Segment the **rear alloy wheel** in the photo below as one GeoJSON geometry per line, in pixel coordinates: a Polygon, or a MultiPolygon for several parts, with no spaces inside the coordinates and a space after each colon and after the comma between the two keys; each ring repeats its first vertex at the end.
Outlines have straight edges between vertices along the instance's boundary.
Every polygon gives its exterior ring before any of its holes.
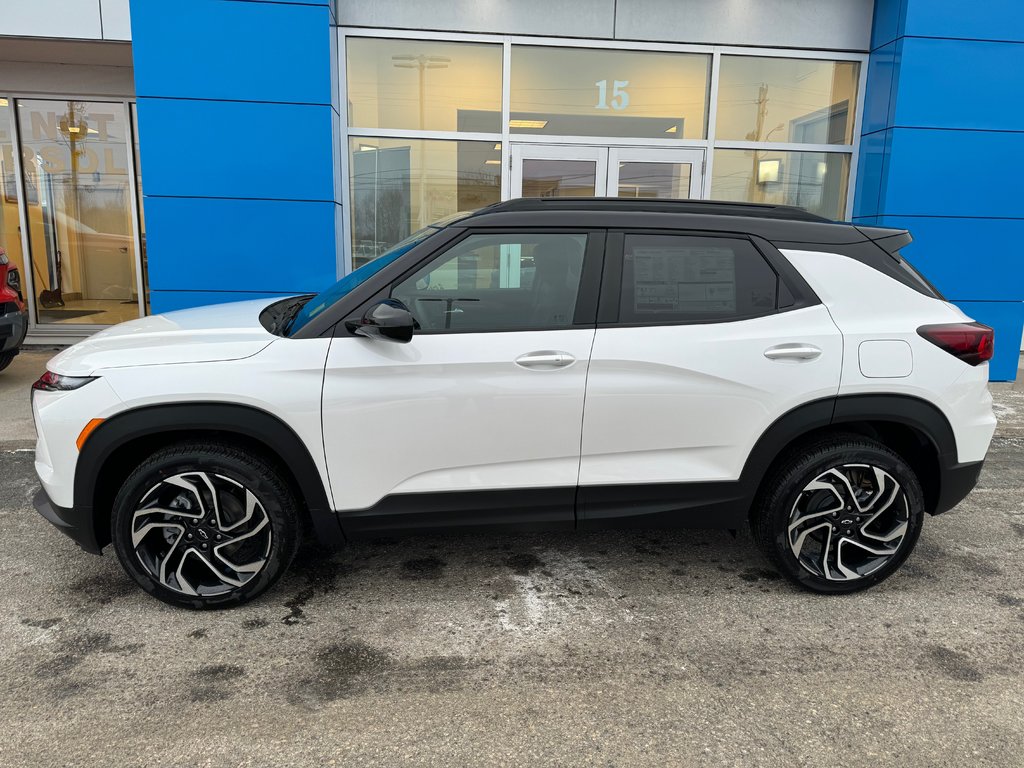
{"type": "Polygon", "coordinates": [[[754,535],[762,549],[784,574],[797,583],[813,591],[835,593],[856,591],[878,583],[896,570],[909,555],[919,535],[924,514],[921,489],[915,474],[900,457],[881,444],[858,436],[843,436],[823,441],[790,458],[770,482],[767,494],[755,515],[754,535]]]}
{"type": "Polygon", "coordinates": [[[128,478],[115,501],[111,530],[118,557],[128,573],[148,591],[167,602],[199,609],[246,602],[271,586],[290,563],[296,547],[298,526],[294,498],[276,469],[258,457],[246,455],[227,445],[185,445],[165,449],[154,454],[128,478]]]}

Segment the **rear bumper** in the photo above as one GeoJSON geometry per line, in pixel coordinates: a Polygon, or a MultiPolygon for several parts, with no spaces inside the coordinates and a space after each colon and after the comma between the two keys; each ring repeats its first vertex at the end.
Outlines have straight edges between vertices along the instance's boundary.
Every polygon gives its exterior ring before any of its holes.
{"type": "Polygon", "coordinates": [[[962,463],[946,466],[941,473],[939,497],[932,514],[939,514],[950,510],[966,497],[977,484],[984,461],[962,463]]]}
{"type": "Polygon", "coordinates": [[[21,310],[0,315],[0,354],[18,349],[24,341],[27,331],[27,312],[21,310]]]}
{"type": "Polygon", "coordinates": [[[80,507],[68,508],[59,507],[53,503],[44,489],[40,488],[33,500],[33,505],[39,514],[82,547],[86,551],[93,554],[101,554],[101,549],[97,543],[92,512],[91,508],[84,508],[80,507]]]}

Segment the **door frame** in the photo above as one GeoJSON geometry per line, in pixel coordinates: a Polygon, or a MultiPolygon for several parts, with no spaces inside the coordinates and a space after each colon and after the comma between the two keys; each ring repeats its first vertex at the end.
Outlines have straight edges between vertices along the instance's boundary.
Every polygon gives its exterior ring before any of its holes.
{"type": "Polygon", "coordinates": [[[688,164],[691,166],[689,199],[702,199],[705,153],[703,148],[665,148],[609,146],[608,151],[608,163],[607,189],[617,191],[619,184],[619,166],[621,162],[668,163],[688,164]]]}
{"type": "Polygon", "coordinates": [[[510,146],[510,174],[509,199],[522,198],[523,160],[542,159],[595,162],[595,197],[617,196],[611,193],[618,190],[619,162],[646,162],[683,163],[691,165],[689,199],[701,199],[704,185],[704,174],[707,149],[700,147],[643,147],[622,145],[513,142],[510,146]]]}
{"type": "Polygon", "coordinates": [[[608,172],[608,147],[599,145],[553,144],[512,143],[511,151],[510,198],[522,197],[523,167],[523,160],[542,159],[595,162],[595,196],[600,197],[606,196],[608,172]]]}

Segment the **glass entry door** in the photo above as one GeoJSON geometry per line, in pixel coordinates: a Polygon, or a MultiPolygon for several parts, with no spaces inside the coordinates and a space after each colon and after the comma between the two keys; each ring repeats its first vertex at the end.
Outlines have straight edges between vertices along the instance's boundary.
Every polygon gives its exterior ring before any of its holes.
{"type": "Polygon", "coordinates": [[[544,197],[589,196],[658,199],[689,199],[701,197],[704,153],[702,149],[682,149],[651,147],[610,147],[569,145],[513,144],[512,152],[511,197],[544,197]]]}

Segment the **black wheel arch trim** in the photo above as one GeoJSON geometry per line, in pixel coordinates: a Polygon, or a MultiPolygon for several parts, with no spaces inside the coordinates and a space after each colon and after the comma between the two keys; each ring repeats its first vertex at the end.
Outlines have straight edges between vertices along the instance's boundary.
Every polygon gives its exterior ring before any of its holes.
{"type": "Polygon", "coordinates": [[[74,480],[74,500],[76,509],[91,510],[97,489],[97,482],[104,465],[117,449],[134,440],[172,432],[219,432],[236,435],[261,443],[277,458],[294,477],[301,502],[308,510],[317,536],[322,543],[335,546],[343,542],[343,537],[318,469],[306,445],[290,426],[269,412],[250,405],[209,402],[205,403],[180,403],[146,406],[125,411],[109,418],[93,431],[81,449],[76,466],[74,480]]]}
{"type": "Polygon", "coordinates": [[[937,406],[923,399],[911,395],[891,394],[850,394],[819,399],[798,406],[782,415],[763,432],[748,456],[739,483],[752,501],[773,462],[788,445],[819,429],[863,422],[884,422],[900,424],[914,429],[925,436],[935,448],[939,466],[939,484],[936,508],[930,511],[935,514],[949,509],[961,500],[974,485],[967,480],[952,481],[954,470],[960,470],[959,478],[968,478],[971,473],[958,463],[955,434],[949,420],[937,406]]]}

